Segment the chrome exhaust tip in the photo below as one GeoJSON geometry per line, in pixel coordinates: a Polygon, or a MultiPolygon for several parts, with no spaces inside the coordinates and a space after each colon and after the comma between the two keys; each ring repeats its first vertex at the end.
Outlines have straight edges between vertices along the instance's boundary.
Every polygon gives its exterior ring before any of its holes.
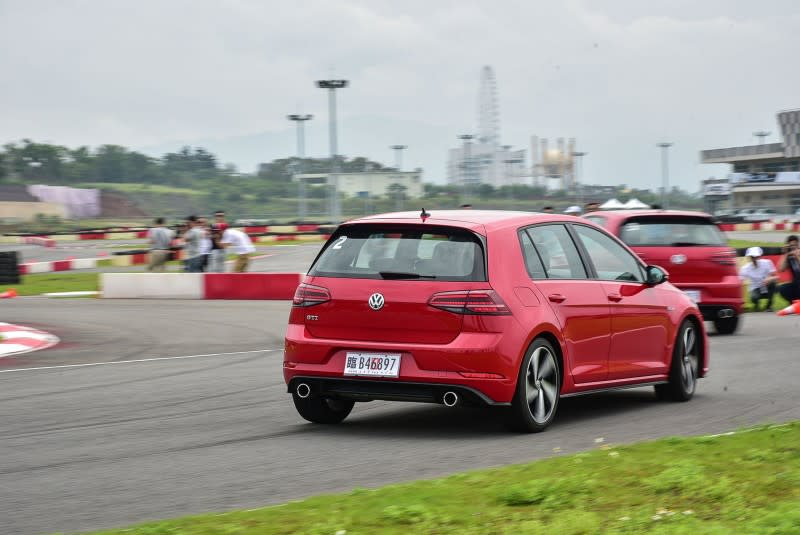
{"type": "Polygon", "coordinates": [[[443,395],[442,400],[443,404],[448,407],[453,407],[457,405],[459,401],[459,396],[455,392],[449,391],[443,395]]]}
{"type": "Polygon", "coordinates": [[[304,399],[308,398],[311,393],[311,389],[309,385],[305,383],[300,383],[296,388],[296,393],[299,398],[304,399]]]}
{"type": "Polygon", "coordinates": [[[733,309],[727,308],[726,309],[722,309],[718,311],[718,317],[721,318],[730,318],[734,316],[735,312],[733,309]]]}

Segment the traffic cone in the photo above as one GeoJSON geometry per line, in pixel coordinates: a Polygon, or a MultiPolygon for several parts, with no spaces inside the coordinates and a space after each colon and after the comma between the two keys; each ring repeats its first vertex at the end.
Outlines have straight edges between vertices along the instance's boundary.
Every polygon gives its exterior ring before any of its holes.
{"type": "Polygon", "coordinates": [[[790,305],[779,311],[777,313],[778,316],[783,316],[795,314],[800,314],[800,300],[794,300],[790,305]]]}
{"type": "Polygon", "coordinates": [[[0,299],[7,298],[12,298],[17,297],[17,293],[15,289],[12,288],[4,292],[0,293],[0,299]]]}

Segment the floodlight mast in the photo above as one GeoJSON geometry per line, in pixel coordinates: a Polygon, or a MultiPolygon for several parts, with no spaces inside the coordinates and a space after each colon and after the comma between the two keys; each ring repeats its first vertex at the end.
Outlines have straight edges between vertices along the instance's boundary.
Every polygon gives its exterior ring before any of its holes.
{"type": "Polygon", "coordinates": [[[340,206],[338,194],[338,172],[340,171],[338,157],[337,121],[336,112],[336,90],[348,87],[349,80],[337,80],[331,79],[329,80],[318,80],[316,83],[317,87],[328,90],[329,110],[329,136],[330,152],[332,163],[331,175],[332,189],[330,196],[330,214],[334,223],[338,223],[341,219],[340,206]]]}
{"type": "Polygon", "coordinates": [[[296,173],[298,176],[299,202],[298,212],[301,222],[304,222],[307,217],[307,211],[305,181],[300,176],[303,172],[303,165],[302,161],[305,157],[305,136],[304,123],[309,120],[313,119],[313,115],[307,114],[291,114],[286,117],[291,121],[295,122],[297,126],[297,154],[298,162],[296,168],[296,173]]]}
{"type": "Polygon", "coordinates": [[[662,149],[662,181],[661,204],[662,209],[668,209],[668,196],[667,192],[669,185],[668,153],[669,148],[674,144],[670,142],[661,142],[656,145],[662,149]]]}

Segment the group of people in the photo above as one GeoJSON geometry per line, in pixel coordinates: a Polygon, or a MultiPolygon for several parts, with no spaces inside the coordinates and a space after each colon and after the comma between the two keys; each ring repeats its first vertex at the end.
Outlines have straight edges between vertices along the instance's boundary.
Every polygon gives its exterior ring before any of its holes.
{"type": "Polygon", "coordinates": [[[789,235],[786,240],[777,268],[769,258],[762,258],[763,250],[759,247],[749,247],[746,252],[747,262],[740,270],[739,276],[743,280],[748,282],[750,299],[757,311],[762,300],[766,300],[766,311],[772,311],[773,296],[776,292],[789,302],[800,299],[800,243],[797,235],[789,235]],[[788,271],[792,280],[778,285],[778,273],[788,271]]]}
{"type": "Polygon", "coordinates": [[[150,245],[149,271],[163,272],[173,250],[182,248],[184,252],[184,271],[193,273],[204,272],[225,272],[226,253],[230,251],[234,253],[233,272],[247,272],[251,254],[256,250],[249,236],[238,229],[230,228],[226,220],[224,211],[217,211],[214,215],[214,222],[210,225],[207,218],[194,215],[189,216],[177,232],[167,227],[165,219],[161,216],[155,220],[155,226],[149,230],[147,238],[150,245]]]}
{"type": "MultiPolygon", "coordinates": [[[[564,212],[566,214],[579,216],[583,213],[587,213],[592,212],[599,210],[600,203],[596,202],[589,202],[584,205],[583,209],[576,205],[571,206],[567,208],[564,212]]],[[[542,208],[542,213],[555,213],[554,207],[549,205],[542,208]]]]}

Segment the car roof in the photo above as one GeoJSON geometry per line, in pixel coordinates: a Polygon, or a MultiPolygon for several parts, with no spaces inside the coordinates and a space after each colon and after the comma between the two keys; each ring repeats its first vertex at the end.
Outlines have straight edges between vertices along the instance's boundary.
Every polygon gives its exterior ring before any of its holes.
{"type": "MultiPolygon", "coordinates": [[[[424,224],[461,227],[476,230],[482,227],[486,232],[503,228],[519,226],[544,222],[573,222],[577,220],[589,222],[571,215],[553,214],[534,212],[494,210],[474,210],[470,209],[450,210],[440,210],[432,209],[426,211],[429,215],[424,224]]],[[[348,221],[342,225],[372,223],[393,223],[397,224],[422,223],[421,211],[407,211],[373,215],[348,221]]]]}
{"type": "Polygon", "coordinates": [[[712,218],[708,213],[697,211],[677,210],[649,209],[647,210],[603,210],[589,213],[585,216],[601,215],[613,220],[628,219],[634,217],[645,217],[650,216],[654,217],[663,216],[694,217],[712,218]]]}

